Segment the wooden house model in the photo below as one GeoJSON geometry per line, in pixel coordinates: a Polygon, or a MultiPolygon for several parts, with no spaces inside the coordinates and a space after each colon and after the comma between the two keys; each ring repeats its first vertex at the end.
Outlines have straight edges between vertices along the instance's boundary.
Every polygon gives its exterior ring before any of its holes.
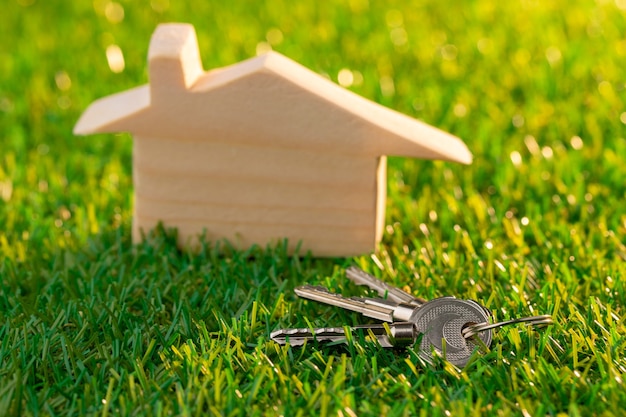
{"type": "Polygon", "coordinates": [[[180,246],[193,245],[201,234],[211,241],[226,239],[236,247],[243,248],[256,244],[264,245],[287,239],[291,252],[300,244],[300,254],[310,250],[314,256],[352,256],[373,251],[383,232],[386,191],[386,155],[403,156],[471,163],[472,155],[460,139],[421,122],[358,96],[276,52],[272,52],[229,66],[205,72],[202,67],[194,28],[186,24],[161,24],[154,33],[149,48],[149,84],[97,100],[83,113],[73,132],[80,135],[109,132],[130,132],[133,136],[134,215],[132,236],[135,241],[161,221],[167,227],[177,227],[180,246]]]}

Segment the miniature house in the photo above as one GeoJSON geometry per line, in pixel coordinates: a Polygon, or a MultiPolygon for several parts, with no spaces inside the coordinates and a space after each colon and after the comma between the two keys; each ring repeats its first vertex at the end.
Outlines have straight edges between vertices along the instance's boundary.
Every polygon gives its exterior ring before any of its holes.
{"type": "Polygon", "coordinates": [[[135,241],[161,221],[165,227],[177,227],[180,246],[193,245],[202,234],[212,241],[225,239],[238,248],[287,240],[291,251],[300,245],[300,253],[311,251],[314,256],[351,256],[373,251],[382,234],[386,194],[386,155],[393,155],[471,163],[472,155],[461,140],[449,134],[356,95],[278,53],[272,52],[229,66],[205,72],[202,67],[194,27],[184,24],[162,24],[153,33],[149,49],[149,84],[97,100],[83,114],[74,129],[75,134],[130,132],[133,136],[134,204],[133,237],[135,241]]]}

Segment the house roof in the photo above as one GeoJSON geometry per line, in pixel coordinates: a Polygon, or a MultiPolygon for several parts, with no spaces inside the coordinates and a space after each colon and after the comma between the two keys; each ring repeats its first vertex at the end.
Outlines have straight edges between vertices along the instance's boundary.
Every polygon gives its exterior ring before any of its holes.
{"type": "Polygon", "coordinates": [[[150,84],[109,96],[96,101],[85,111],[74,128],[75,134],[85,134],[127,131],[143,137],[179,138],[186,141],[209,140],[234,141],[258,146],[308,147],[312,149],[354,154],[389,155],[448,160],[470,164],[473,156],[463,142],[457,137],[359,96],[276,52],[270,52],[227,67],[204,72],[201,65],[195,32],[192,26],[184,24],[165,24],[158,27],[152,37],[148,56],[150,84]]]}

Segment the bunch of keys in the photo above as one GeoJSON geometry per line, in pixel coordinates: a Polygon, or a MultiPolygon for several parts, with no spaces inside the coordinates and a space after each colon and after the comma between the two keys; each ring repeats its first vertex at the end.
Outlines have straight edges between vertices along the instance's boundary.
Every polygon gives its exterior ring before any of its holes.
{"type": "Polygon", "coordinates": [[[270,338],[281,345],[288,343],[292,346],[300,346],[310,339],[320,342],[336,342],[346,340],[346,329],[350,332],[362,331],[374,336],[382,347],[399,347],[411,345],[421,337],[418,354],[427,362],[431,362],[433,353],[443,357],[452,364],[461,367],[465,366],[476,348],[483,346],[488,348],[492,341],[492,330],[499,327],[520,323],[531,325],[548,325],[553,323],[551,315],[543,315],[514,319],[495,323],[491,323],[492,316],[489,310],[473,300],[463,300],[450,296],[443,297],[428,301],[414,296],[398,288],[394,287],[355,267],[351,267],[346,270],[347,277],[358,285],[364,285],[377,292],[382,298],[353,297],[349,298],[331,292],[324,287],[307,285],[296,288],[295,291],[298,296],[360,313],[365,316],[383,321],[388,323],[375,325],[355,326],[350,328],[336,327],[311,329],[307,328],[295,328],[280,329],[271,333],[270,338]]]}

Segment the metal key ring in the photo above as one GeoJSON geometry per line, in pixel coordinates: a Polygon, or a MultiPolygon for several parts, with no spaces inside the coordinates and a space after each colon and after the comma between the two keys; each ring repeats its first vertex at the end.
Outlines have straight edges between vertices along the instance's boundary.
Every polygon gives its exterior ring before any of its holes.
{"type": "Polygon", "coordinates": [[[467,339],[472,337],[481,332],[496,328],[514,324],[523,323],[534,326],[553,324],[553,318],[549,315],[540,315],[538,316],[525,317],[494,323],[478,323],[467,326],[462,331],[463,337],[467,339]]]}

